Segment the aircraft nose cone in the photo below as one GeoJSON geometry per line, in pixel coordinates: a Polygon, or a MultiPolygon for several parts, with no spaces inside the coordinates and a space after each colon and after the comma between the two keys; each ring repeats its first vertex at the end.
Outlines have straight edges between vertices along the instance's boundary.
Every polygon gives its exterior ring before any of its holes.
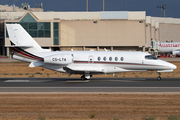
{"type": "Polygon", "coordinates": [[[176,65],[172,64],[171,68],[174,69],[178,68],[177,67],[176,65]]]}
{"type": "Polygon", "coordinates": [[[172,64],[170,64],[169,67],[171,69],[176,69],[178,67],[176,65],[172,64]]]}
{"type": "Polygon", "coordinates": [[[177,68],[177,66],[173,64],[166,61],[161,63],[165,64],[163,65],[166,66],[167,69],[172,70],[173,70],[177,68]]]}

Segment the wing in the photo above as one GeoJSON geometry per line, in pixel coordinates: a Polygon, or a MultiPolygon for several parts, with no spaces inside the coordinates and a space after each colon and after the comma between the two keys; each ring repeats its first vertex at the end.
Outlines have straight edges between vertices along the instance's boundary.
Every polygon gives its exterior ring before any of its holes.
{"type": "Polygon", "coordinates": [[[101,73],[101,74],[105,72],[102,68],[97,65],[82,65],[78,66],[74,65],[70,65],[70,66],[63,67],[64,70],[69,73],[76,74],[83,74],[87,72],[90,73],[96,74],[101,73]]]}
{"type": "Polygon", "coordinates": [[[92,65],[81,65],[75,66],[77,65],[72,65],[64,67],[63,68],[67,73],[76,74],[83,74],[85,73],[98,74],[114,73],[121,72],[134,71],[136,70],[131,70],[125,69],[118,67],[112,67],[108,66],[108,67],[103,66],[103,67],[96,65],[90,64],[92,65]]]}

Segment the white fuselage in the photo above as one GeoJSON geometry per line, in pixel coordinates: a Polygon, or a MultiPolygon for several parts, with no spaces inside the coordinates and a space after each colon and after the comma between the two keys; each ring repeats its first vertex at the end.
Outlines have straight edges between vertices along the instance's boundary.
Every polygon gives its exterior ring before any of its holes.
{"type": "Polygon", "coordinates": [[[44,61],[43,65],[41,66],[43,67],[57,71],[64,72],[66,72],[78,74],[86,73],[86,72],[91,74],[108,73],[124,72],[129,71],[139,71],[156,70],[160,71],[167,70],[172,70],[176,68],[176,66],[170,63],[157,59],[149,59],[144,57],[147,56],[153,56],[148,53],[142,52],[132,52],[128,51],[126,52],[106,51],[54,51],[56,52],[51,52],[37,53],[37,57],[38,56],[45,58],[48,58],[48,62],[44,61]],[[72,61],[71,63],[65,64],[61,64],[61,62],[64,62],[63,59],[67,61],[72,61]],[[66,59],[66,55],[70,55],[73,57],[67,57],[66,59]],[[64,69],[65,67],[69,69],[70,70],[64,69]],[[64,55],[64,57],[61,56],[64,55]]]}

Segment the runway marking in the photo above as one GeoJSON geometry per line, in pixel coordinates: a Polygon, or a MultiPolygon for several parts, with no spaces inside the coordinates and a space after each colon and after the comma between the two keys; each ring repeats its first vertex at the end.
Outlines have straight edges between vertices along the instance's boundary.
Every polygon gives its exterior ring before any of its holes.
{"type": "Polygon", "coordinates": [[[12,82],[16,83],[14,82],[20,82],[18,83],[23,82],[33,82],[31,83],[36,82],[40,83],[52,81],[50,80],[7,80],[3,82],[10,82],[8,83],[12,82]]]}
{"type": "Polygon", "coordinates": [[[7,81],[3,81],[6,82],[29,82],[31,80],[5,80],[7,81]]]}
{"type": "MultiPolygon", "coordinates": [[[[59,82],[75,83],[87,83],[92,81],[93,82],[97,82],[95,81],[102,82],[138,82],[145,81],[145,79],[129,79],[131,80],[127,79],[128,80],[124,79],[122,80],[84,80],[86,81],[80,80],[74,80],[60,81],[59,82]]],[[[38,83],[43,82],[41,83],[45,82],[54,81],[52,80],[7,80],[3,82],[10,82],[8,83],[12,82],[16,83],[14,82],[20,82],[18,83],[23,82],[40,82],[38,83]]]]}

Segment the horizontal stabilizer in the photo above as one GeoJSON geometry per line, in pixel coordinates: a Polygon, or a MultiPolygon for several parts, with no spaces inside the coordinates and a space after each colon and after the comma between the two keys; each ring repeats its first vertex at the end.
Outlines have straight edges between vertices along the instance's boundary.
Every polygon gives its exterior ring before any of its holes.
{"type": "Polygon", "coordinates": [[[29,67],[33,67],[42,66],[44,64],[42,62],[38,61],[36,62],[31,62],[29,66],[29,67]]]}

